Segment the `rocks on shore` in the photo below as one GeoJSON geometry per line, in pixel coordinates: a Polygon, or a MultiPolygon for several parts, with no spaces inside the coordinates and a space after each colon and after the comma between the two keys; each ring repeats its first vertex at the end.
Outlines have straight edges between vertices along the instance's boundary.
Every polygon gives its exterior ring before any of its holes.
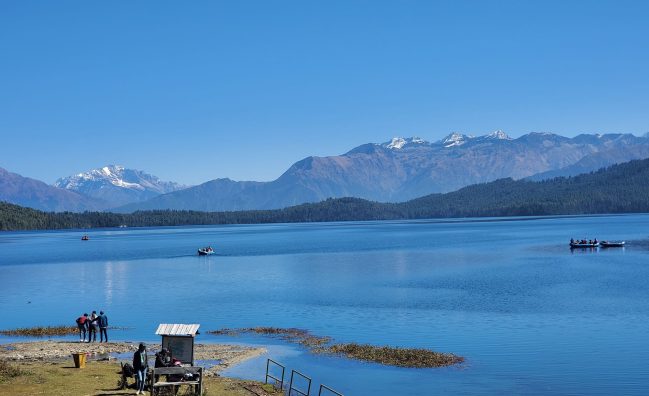
{"type": "MultiPolygon", "coordinates": [[[[94,355],[101,355],[113,353],[133,353],[137,350],[139,343],[131,342],[86,343],[67,341],[40,341],[15,343],[0,345],[0,361],[58,361],[70,358],[73,353],[82,353],[94,355]]],[[[200,360],[211,360],[216,361],[216,365],[208,370],[212,373],[216,373],[226,368],[243,361],[260,355],[266,352],[265,348],[256,348],[236,345],[216,344],[195,344],[195,359],[200,360]]],[[[154,352],[161,349],[161,344],[147,344],[147,348],[152,357],[154,352]]]]}

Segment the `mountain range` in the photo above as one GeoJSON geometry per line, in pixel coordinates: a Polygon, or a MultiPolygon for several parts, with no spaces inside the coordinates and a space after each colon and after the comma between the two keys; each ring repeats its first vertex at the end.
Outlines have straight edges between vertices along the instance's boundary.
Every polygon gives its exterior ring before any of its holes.
{"type": "Polygon", "coordinates": [[[568,178],[561,177],[539,182],[524,180],[501,179],[488,183],[471,185],[450,193],[429,195],[402,203],[379,203],[356,198],[328,199],[317,203],[303,204],[282,209],[242,211],[210,212],[166,210],[144,211],[128,214],[104,212],[66,213],[48,213],[6,203],[0,202],[0,230],[56,229],[69,228],[166,226],[221,224],[244,224],[368,220],[426,219],[452,217],[481,217],[632,213],[649,213],[649,159],[636,160],[568,178]]]}
{"type": "Polygon", "coordinates": [[[32,208],[48,211],[70,211],[79,212],[89,210],[99,210],[106,207],[107,203],[102,200],[94,199],[81,194],[52,186],[40,181],[19,175],[0,168],[0,201],[4,201],[32,208]]]}
{"type": "Polygon", "coordinates": [[[58,179],[54,184],[54,186],[107,202],[111,208],[131,203],[142,202],[159,195],[187,188],[179,183],[162,181],[157,177],[139,170],[127,169],[118,165],[109,165],[101,168],[58,179]]]}
{"type": "Polygon", "coordinates": [[[47,211],[111,210],[121,212],[160,209],[219,211],[281,208],[311,202],[318,202],[328,198],[354,197],[383,202],[401,202],[433,193],[444,193],[478,183],[484,183],[503,178],[541,180],[558,176],[569,176],[593,171],[606,166],[635,159],[649,158],[649,136],[638,137],[628,134],[580,135],[570,138],[548,133],[529,133],[514,140],[501,130],[482,136],[453,133],[436,142],[429,142],[416,137],[406,138],[397,137],[388,142],[363,144],[341,155],[324,157],[308,157],[295,163],[277,179],[269,182],[237,181],[225,178],[212,180],[193,187],[163,181],[142,171],[111,165],[59,179],[53,186],[6,171],[0,172],[0,200],[47,211]]]}
{"type": "Polygon", "coordinates": [[[400,202],[429,194],[453,191],[465,186],[505,178],[521,179],[538,175],[538,179],[560,176],[567,176],[596,170],[602,167],[635,159],[649,158],[649,138],[625,134],[584,135],[568,138],[549,133],[531,133],[513,140],[500,130],[490,134],[477,137],[454,133],[439,141],[431,143],[419,138],[396,138],[381,144],[364,144],[342,155],[325,157],[309,157],[297,162],[276,180],[268,182],[235,181],[228,179],[217,179],[186,189],[158,196],[144,202],[126,205],[116,210],[123,212],[158,209],[179,209],[210,211],[264,209],[280,208],[307,202],[318,202],[327,198],[354,197],[383,202],[400,202]]]}

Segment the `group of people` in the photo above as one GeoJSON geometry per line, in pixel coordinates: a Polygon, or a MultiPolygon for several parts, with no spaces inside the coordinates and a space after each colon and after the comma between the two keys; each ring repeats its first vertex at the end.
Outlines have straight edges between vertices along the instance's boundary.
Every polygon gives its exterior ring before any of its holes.
{"type": "Polygon", "coordinates": [[[573,244],[597,244],[598,242],[599,241],[595,238],[594,240],[585,240],[587,239],[576,240],[573,238],[571,238],[570,243],[573,244]]]}
{"type": "MultiPolygon", "coordinates": [[[[136,375],[136,380],[137,394],[144,394],[144,388],[146,383],[148,367],[149,367],[147,351],[144,343],[140,343],[138,349],[134,354],[133,359],[133,369],[136,375]]],[[[164,348],[160,352],[156,353],[155,366],[153,367],[169,367],[180,364],[180,361],[173,359],[170,351],[164,348]]],[[[179,380],[179,378],[166,378],[170,381],[179,380]]],[[[154,380],[157,381],[158,377],[154,380]]]]}
{"type": "Polygon", "coordinates": [[[96,311],[92,311],[90,316],[86,313],[77,318],[76,321],[79,331],[79,342],[94,342],[96,341],[97,329],[100,333],[100,342],[108,342],[107,330],[108,324],[108,319],[104,311],[100,311],[98,316],[96,311]],[[86,340],[86,334],[87,336],[87,341],[86,340]]]}

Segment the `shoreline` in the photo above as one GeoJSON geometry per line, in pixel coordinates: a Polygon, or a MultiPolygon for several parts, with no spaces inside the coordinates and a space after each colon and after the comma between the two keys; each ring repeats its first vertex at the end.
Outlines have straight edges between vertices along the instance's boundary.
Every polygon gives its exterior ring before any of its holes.
{"type": "MultiPolygon", "coordinates": [[[[61,362],[72,358],[72,353],[81,353],[102,355],[133,353],[137,350],[139,342],[121,341],[105,343],[88,343],[65,340],[27,340],[20,342],[0,343],[0,361],[17,362],[61,362]]],[[[267,352],[266,348],[230,344],[210,343],[195,343],[195,360],[209,360],[214,361],[214,365],[204,371],[209,375],[217,375],[224,370],[245,361],[259,356],[267,352]]],[[[161,347],[160,343],[146,343],[150,359],[161,347]]],[[[112,357],[110,360],[125,360],[112,357]]]]}

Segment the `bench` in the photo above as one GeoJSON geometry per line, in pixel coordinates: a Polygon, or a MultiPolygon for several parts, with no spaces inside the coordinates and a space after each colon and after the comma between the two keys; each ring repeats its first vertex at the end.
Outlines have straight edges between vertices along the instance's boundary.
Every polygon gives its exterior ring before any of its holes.
{"type": "Polygon", "coordinates": [[[159,367],[150,369],[150,375],[148,379],[151,395],[156,394],[156,391],[166,387],[174,387],[183,385],[192,386],[195,395],[202,395],[203,368],[196,366],[181,367],[159,367]],[[193,374],[196,379],[194,380],[168,381],[157,381],[156,378],[160,379],[160,376],[178,375],[183,376],[186,374],[193,374]]]}

